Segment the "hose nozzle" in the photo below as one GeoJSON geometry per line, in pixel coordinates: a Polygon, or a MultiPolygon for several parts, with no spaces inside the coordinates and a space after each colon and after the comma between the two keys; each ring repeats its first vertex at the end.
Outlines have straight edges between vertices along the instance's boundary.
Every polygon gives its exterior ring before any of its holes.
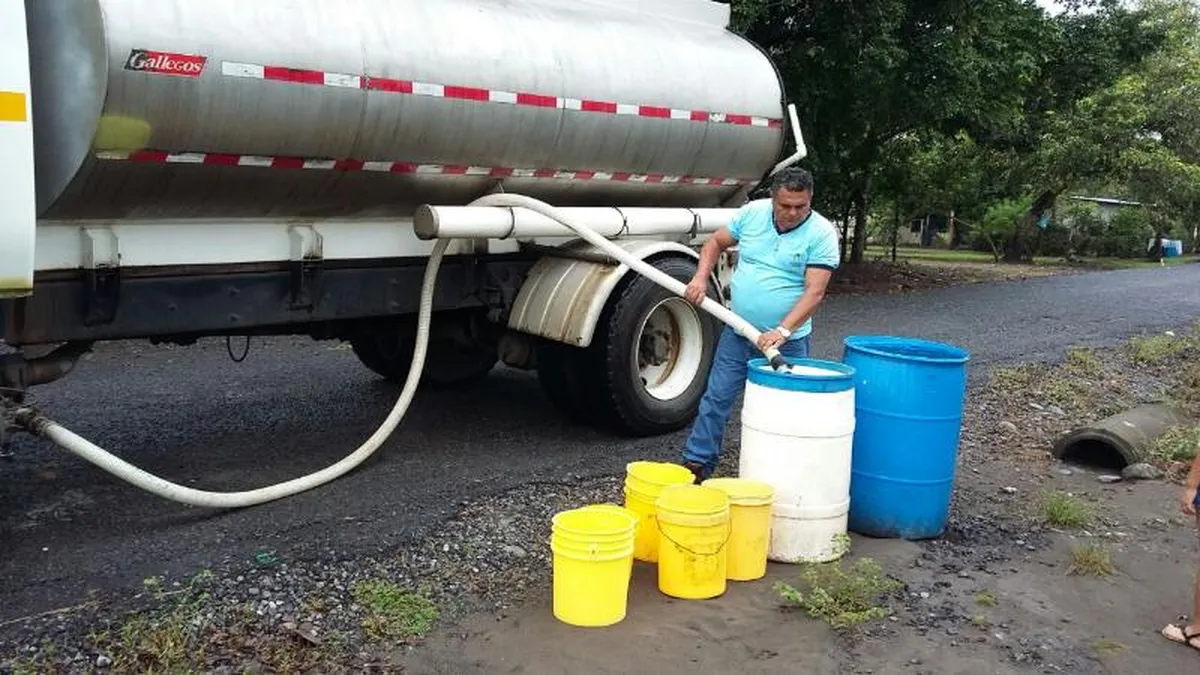
{"type": "Polygon", "coordinates": [[[787,365],[784,357],[777,348],[773,347],[765,351],[765,353],[772,368],[777,371],[782,369],[787,365]]]}

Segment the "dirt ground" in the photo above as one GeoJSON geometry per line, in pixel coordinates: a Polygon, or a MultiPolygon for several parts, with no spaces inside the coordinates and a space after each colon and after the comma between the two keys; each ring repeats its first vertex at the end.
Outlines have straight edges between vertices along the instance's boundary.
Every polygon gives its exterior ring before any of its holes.
{"type": "MultiPolygon", "coordinates": [[[[783,609],[773,582],[794,580],[796,571],[773,563],[765,580],[733,585],[722,598],[700,602],[674,600],[657,593],[654,567],[640,563],[635,568],[627,620],[608,629],[575,629],[554,620],[548,597],[499,622],[492,613],[477,614],[462,624],[438,633],[404,660],[408,673],[729,673],[1017,673],[1038,672],[1069,673],[1194,672],[1200,655],[1165,641],[1156,630],[1184,610],[1197,550],[1195,532],[1170,516],[1177,490],[1161,484],[1099,489],[1093,476],[1083,471],[1067,478],[1031,472],[1027,479],[1010,481],[1034,490],[1049,485],[1094,495],[1113,525],[1093,534],[1112,540],[1115,577],[1098,579],[1069,575],[1070,547],[1080,536],[1006,526],[989,518],[975,517],[973,531],[953,533],[959,543],[923,544],[854,537],[851,558],[870,557],[903,582],[909,597],[892,603],[892,614],[880,625],[846,637],[798,612],[783,609]]],[[[1022,498],[996,499],[1000,506],[1022,498]]]]}
{"type": "Polygon", "coordinates": [[[1200,397],[1200,330],[1187,337],[1156,336],[1112,353],[1077,351],[1057,367],[1036,366],[999,370],[987,385],[971,392],[967,407],[951,525],[944,537],[920,543],[852,536],[852,550],[841,566],[866,557],[904,586],[879,602],[887,617],[842,631],[786,605],[774,587],[779,580],[798,584],[799,568],[771,563],[767,579],[731,585],[725,596],[709,601],[678,601],[658,593],[654,566],[638,562],[629,596],[629,614],[624,622],[607,629],[573,629],[553,619],[548,591],[510,616],[481,613],[436,634],[402,661],[412,673],[506,672],[511,673],[698,673],[1168,673],[1200,672],[1200,652],[1164,640],[1158,629],[1189,612],[1193,576],[1200,553],[1196,525],[1177,511],[1179,486],[1169,479],[1181,470],[1179,442],[1150,459],[1169,474],[1165,480],[1101,482],[1111,470],[1059,463],[1047,451],[1057,434],[1140,401],[1176,400],[1196,411],[1200,397]]]}
{"type": "Polygon", "coordinates": [[[894,263],[887,260],[874,260],[858,266],[844,266],[835,277],[829,291],[831,295],[893,294],[963,284],[1022,280],[1046,276],[1085,273],[1085,268],[1062,265],[993,264],[988,262],[907,260],[901,259],[894,263]]]}

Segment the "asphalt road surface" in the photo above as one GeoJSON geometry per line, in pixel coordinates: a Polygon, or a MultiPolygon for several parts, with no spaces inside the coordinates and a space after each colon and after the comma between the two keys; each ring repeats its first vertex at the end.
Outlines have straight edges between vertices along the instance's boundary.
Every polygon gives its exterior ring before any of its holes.
{"type": "MultiPolygon", "coordinates": [[[[532,374],[500,369],[480,387],[457,393],[420,391],[399,429],[370,461],[351,475],[296,497],[240,511],[216,512],[183,506],[151,496],[44,442],[23,437],[13,457],[0,463],[0,621],[82,602],[89,590],[139,589],[144,578],[158,574],[184,576],[229,563],[242,566],[260,551],[273,551],[284,560],[320,558],[329,561],[380,553],[433,529],[464,500],[499,492],[525,482],[620,473],[627,461],[642,458],[675,459],[683,434],[631,441],[568,425],[551,408],[532,374]]],[[[184,348],[153,347],[146,343],[104,344],[66,379],[36,390],[38,405],[63,425],[148,471],[194,487],[217,490],[249,489],[301,476],[335,462],[367,438],[392,408],[399,389],[382,383],[337,344],[297,340],[254,341],[246,361],[232,363],[222,339],[184,348]]],[[[1183,327],[1200,316],[1200,264],[1173,268],[1110,272],[951,288],[897,297],[831,297],[817,319],[814,356],[839,359],[841,338],[849,334],[894,334],[948,341],[971,350],[973,377],[994,362],[1061,358],[1070,345],[1110,345],[1135,333],[1183,327]]]]}

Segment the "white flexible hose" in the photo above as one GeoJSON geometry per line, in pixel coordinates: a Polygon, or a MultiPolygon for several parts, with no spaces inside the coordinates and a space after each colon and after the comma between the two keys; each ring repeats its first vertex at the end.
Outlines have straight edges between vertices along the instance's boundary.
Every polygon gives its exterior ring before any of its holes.
{"type": "Polygon", "coordinates": [[[260,504],[297,494],[336,479],[358,466],[375,452],[396,428],[405,414],[417,387],[425,360],[436,277],[445,251],[452,240],[439,240],[432,251],[426,268],[420,299],[416,340],[408,377],[398,400],[386,419],[362,445],[338,462],[321,470],[296,479],[252,490],[236,492],[218,492],[199,490],[168,481],[145,471],[119,458],[58,424],[43,417],[34,420],[35,432],[119,478],[163,498],[195,506],[214,508],[238,508],[260,504]]]}
{"type": "MultiPolygon", "coordinates": [[[[362,445],[338,462],[319,471],[288,481],[256,489],[236,492],[213,492],[186,487],[151,474],[117,457],[55,422],[28,408],[18,409],[17,416],[32,431],[115,476],[162,498],[195,506],[214,508],[240,508],[264,503],[303,492],[338,478],[357,467],[375,452],[393,432],[406,413],[420,380],[426,355],[436,277],[445,252],[452,239],[437,240],[427,264],[420,297],[416,339],[408,376],[399,398],[386,419],[362,445]]],[[[632,269],[678,295],[684,295],[686,285],[635,257],[585,226],[571,220],[552,206],[525,196],[513,194],[492,194],[476,200],[471,206],[512,206],[530,209],[560,222],[632,269]]],[[[761,335],[751,324],[706,296],[701,307],[753,342],[761,335]]],[[[771,349],[766,353],[774,365],[780,357],[777,350],[771,349]]]]}

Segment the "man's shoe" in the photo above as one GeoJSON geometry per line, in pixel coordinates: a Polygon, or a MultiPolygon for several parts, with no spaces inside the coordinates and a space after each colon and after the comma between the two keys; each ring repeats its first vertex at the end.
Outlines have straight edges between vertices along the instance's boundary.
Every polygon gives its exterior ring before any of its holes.
{"type": "Polygon", "coordinates": [[[695,462],[684,462],[683,466],[691,471],[695,475],[694,484],[698,485],[708,478],[708,472],[703,465],[695,462]]]}

